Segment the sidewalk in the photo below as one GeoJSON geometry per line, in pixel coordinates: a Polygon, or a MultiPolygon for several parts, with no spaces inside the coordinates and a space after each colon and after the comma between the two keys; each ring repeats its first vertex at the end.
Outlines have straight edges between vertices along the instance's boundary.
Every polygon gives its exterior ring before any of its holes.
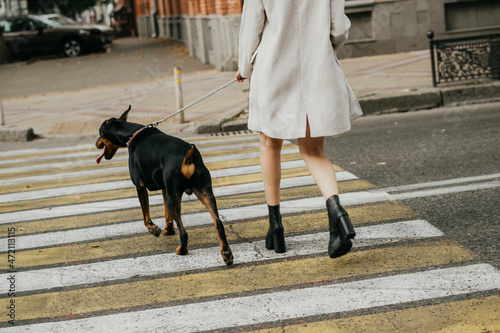
{"type": "MultiPolygon", "coordinates": [[[[164,69],[178,65],[183,68],[182,85],[185,105],[191,102],[231,80],[234,76],[234,72],[219,72],[188,56],[182,46],[162,40],[135,39],[117,40],[111,53],[101,54],[72,59],[52,59],[41,62],[45,67],[22,68],[22,64],[0,66],[1,77],[9,75],[14,89],[1,97],[7,126],[0,127],[3,131],[15,128],[33,128],[35,133],[44,137],[73,135],[87,133],[97,133],[98,128],[104,119],[120,115],[130,104],[132,108],[128,120],[145,124],[161,119],[177,110],[175,97],[173,76],[164,69]],[[27,84],[26,70],[45,77],[38,85],[42,93],[22,95],[22,87],[27,84]],[[99,78],[98,83],[88,84],[87,72],[91,72],[99,78]],[[137,70],[131,66],[143,66],[137,70]],[[142,49],[133,44],[141,45],[142,49]]],[[[348,59],[340,61],[348,80],[358,97],[366,115],[424,109],[468,103],[493,101],[500,99],[500,85],[496,83],[478,85],[470,84],[444,88],[433,88],[428,50],[414,52],[348,59]]],[[[242,84],[236,83],[186,111],[184,124],[179,124],[176,117],[158,127],[170,134],[189,132],[207,132],[220,130],[220,123],[231,118],[247,108],[248,100],[248,81],[242,84]]],[[[238,126],[245,126],[243,121],[238,126]]]]}

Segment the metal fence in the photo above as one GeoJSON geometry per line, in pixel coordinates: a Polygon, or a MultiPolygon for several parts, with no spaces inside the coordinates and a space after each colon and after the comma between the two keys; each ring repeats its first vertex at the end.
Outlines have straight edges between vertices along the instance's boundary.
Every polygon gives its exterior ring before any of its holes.
{"type": "Polygon", "coordinates": [[[434,32],[430,31],[426,34],[429,39],[433,80],[433,85],[436,86],[440,84],[461,81],[477,80],[487,78],[500,79],[500,34],[448,39],[434,39],[434,32]]]}

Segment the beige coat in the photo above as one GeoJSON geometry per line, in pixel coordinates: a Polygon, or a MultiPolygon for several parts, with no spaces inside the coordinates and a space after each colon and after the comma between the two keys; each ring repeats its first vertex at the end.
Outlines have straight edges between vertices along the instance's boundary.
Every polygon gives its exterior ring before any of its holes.
{"type": "Polygon", "coordinates": [[[308,119],[312,137],[330,136],[349,131],[351,121],[363,114],[356,98],[345,77],[336,57],[336,50],[344,44],[347,38],[350,22],[344,13],[344,0],[245,0],[243,10],[239,41],[239,67],[242,77],[250,78],[250,92],[249,129],[256,131],[261,131],[269,137],[287,139],[304,137],[306,132],[306,123],[308,119]]]}

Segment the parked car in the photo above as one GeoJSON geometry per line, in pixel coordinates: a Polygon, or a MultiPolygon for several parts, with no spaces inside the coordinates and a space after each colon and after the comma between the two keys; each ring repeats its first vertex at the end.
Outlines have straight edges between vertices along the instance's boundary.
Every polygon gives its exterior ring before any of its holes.
{"type": "Polygon", "coordinates": [[[67,17],[60,14],[54,13],[56,14],[46,14],[33,16],[40,20],[47,20],[56,24],[60,26],[78,26],[82,27],[82,26],[95,28],[101,30],[106,38],[106,43],[111,43],[114,39],[114,31],[111,27],[104,25],[99,24],[89,25],[83,25],[72,19],[67,17]]]}
{"type": "Polygon", "coordinates": [[[46,19],[33,15],[28,16],[0,18],[0,26],[3,31],[3,35],[8,48],[13,58],[22,58],[39,55],[61,53],[68,57],[74,57],[78,56],[84,52],[89,52],[100,49],[109,42],[108,39],[101,29],[88,25],[61,25],[46,19]]]}

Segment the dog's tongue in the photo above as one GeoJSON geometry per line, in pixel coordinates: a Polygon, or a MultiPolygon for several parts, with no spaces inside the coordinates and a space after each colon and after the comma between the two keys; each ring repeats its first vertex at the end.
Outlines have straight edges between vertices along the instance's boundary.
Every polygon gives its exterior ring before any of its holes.
{"type": "Polygon", "coordinates": [[[102,151],[100,155],[96,160],[96,163],[99,164],[100,164],[101,161],[105,154],[106,150],[106,146],[104,146],[102,151]]]}

